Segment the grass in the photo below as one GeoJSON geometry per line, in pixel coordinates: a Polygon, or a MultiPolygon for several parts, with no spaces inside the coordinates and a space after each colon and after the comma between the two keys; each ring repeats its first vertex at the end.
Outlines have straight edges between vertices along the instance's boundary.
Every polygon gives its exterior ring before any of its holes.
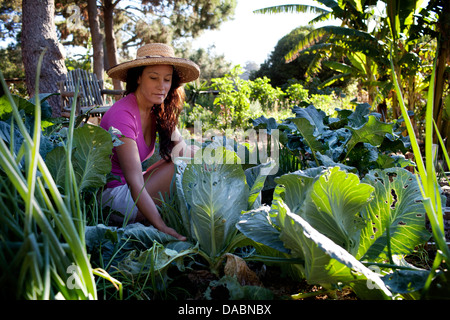
{"type": "MultiPolygon", "coordinates": [[[[435,78],[436,62],[435,60],[430,82],[428,93],[425,122],[425,158],[421,153],[418,141],[404,102],[402,94],[395,71],[392,59],[391,60],[391,70],[397,96],[410,140],[416,163],[416,171],[419,184],[424,198],[423,202],[431,225],[433,237],[436,243],[437,249],[436,255],[428,278],[424,290],[424,294],[429,290],[434,277],[436,276],[443,264],[450,269],[450,250],[446,242],[445,236],[443,216],[443,209],[435,165],[433,159],[433,138],[435,132],[438,137],[441,147],[446,150],[442,140],[433,119],[433,113],[435,85],[435,78]]],[[[447,163],[450,167],[450,160],[447,153],[444,152],[447,163]]]]}
{"type": "Polygon", "coordinates": [[[6,296],[14,292],[16,299],[68,299],[72,300],[85,299],[97,299],[97,290],[94,274],[109,280],[122,292],[120,284],[103,270],[91,268],[85,242],[86,214],[84,205],[80,197],[71,160],[72,142],[75,118],[75,110],[73,106],[68,129],[68,139],[64,146],[66,154],[65,181],[66,194],[61,194],[39,151],[41,132],[41,103],[38,98],[40,71],[44,51],[40,57],[37,68],[34,119],[34,128],[31,135],[28,131],[1,72],[0,79],[3,90],[12,108],[11,129],[11,137],[14,138],[13,129],[17,125],[24,139],[18,154],[14,153],[14,139],[8,147],[4,140],[0,138],[0,165],[3,171],[0,177],[0,205],[3,210],[1,218],[4,224],[0,230],[0,244],[3,250],[0,256],[1,284],[8,284],[2,289],[1,294],[6,296]],[[13,279],[18,279],[15,284],[13,279]]]}

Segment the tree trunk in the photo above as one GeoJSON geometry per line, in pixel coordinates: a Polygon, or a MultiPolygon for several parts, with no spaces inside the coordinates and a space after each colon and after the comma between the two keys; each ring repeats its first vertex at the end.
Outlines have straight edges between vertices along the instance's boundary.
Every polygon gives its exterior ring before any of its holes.
{"type": "MultiPolygon", "coordinates": [[[[67,73],[67,70],[64,63],[65,53],[63,46],[58,42],[54,20],[54,13],[55,11],[54,0],[23,0],[22,5],[22,56],[25,72],[25,78],[27,90],[30,96],[34,96],[35,92],[35,80],[37,69],[37,64],[40,56],[44,49],[47,49],[43,59],[39,82],[39,93],[54,93],[58,92],[58,81],[62,80],[67,73]]],[[[53,96],[48,99],[54,117],[60,116],[61,112],[60,98],[57,96],[53,96]]]]}
{"type": "MultiPolygon", "coordinates": [[[[114,66],[118,64],[117,53],[116,41],[114,31],[114,23],[113,16],[115,5],[111,0],[104,0],[104,21],[105,35],[107,54],[106,54],[108,62],[108,67],[114,66]]],[[[120,80],[113,79],[114,90],[122,90],[122,84],[120,80]]]]}
{"type": "MultiPolygon", "coordinates": [[[[438,27],[440,35],[435,74],[436,74],[435,87],[433,113],[434,111],[434,119],[442,137],[444,140],[446,137],[446,151],[449,152],[450,148],[450,139],[448,127],[449,123],[443,119],[443,93],[446,81],[445,76],[445,70],[450,60],[450,35],[449,31],[450,25],[450,4],[446,1],[442,1],[443,10],[439,15],[438,27]]],[[[437,143],[437,137],[435,136],[433,140],[437,143]]]]}
{"type": "Polygon", "coordinates": [[[93,48],[93,68],[94,72],[99,80],[103,80],[104,65],[103,42],[103,36],[100,30],[100,26],[99,22],[97,5],[96,4],[96,0],[88,0],[88,9],[89,25],[91,33],[93,48]]]}

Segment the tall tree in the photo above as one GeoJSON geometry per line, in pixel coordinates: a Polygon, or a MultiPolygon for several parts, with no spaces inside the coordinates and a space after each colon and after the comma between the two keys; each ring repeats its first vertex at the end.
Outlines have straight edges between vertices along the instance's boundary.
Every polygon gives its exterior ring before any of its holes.
{"type": "MultiPolygon", "coordinates": [[[[139,46],[144,43],[153,42],[158,42],[173,43],[188,38],[195,38],[205,30],[218,28],[222,22],[227,21],[234,13],[236,4],[236,0],[168,0],[164,1],[158,0],[142,0],[140,8],[131,6],[125,7],[125,10],[131,10],[140,11],[143,15],[137,22],[127,27],[131,30],[130,35],[123,43],[124,46],[139,46]]],[[[109,10],[119,2],[117,1],[106,7],[106,4],[112,0],[103,0],[105,15],[105,35],[112,31],[107,28],[112,28],[113,24],[107,23],[107,9],[109,10]]],[[[113,57],[114,48],[107,48],[108,54],[108,61],[110,56],[113,57]]],[[[106,44],[112,47],[114,42],[107,40],[106,44]]]]}
{"type": "MultiPolygon", "coordinates": [[[[405,84],[404,95],[408,100],[408,108],[414,111],[418,86],[416,82],[417,72],[420,62],[416,53],[411,51],[415,48],[416,42],[404,41],[407,39],[416,14],[420,11],[423,0],[315,0],[319,3],[327,7],[327,10],[305,5],[286,5],[262,9],[257,11],[261,13],[294,12],[304,13],[308,10],[321,13],[309,23],[322,21],[332,18],[341,20],[341,26],[326,26],[315,29],[302,41],[300,41],[286,57],[286,61],[292,61],[305,53],[316,52],[316,60],[310,65],[309,70],[318,69],[317,65],[331,52],[342,55],[348,59],[351,65],[332,63],[327,65],[342,72],[342,77],[355,75],[359,77],[360,85],[365,87],[369,94],[369,102],[376,106],[382,105],[391,84],[389,80],[390,74],[386,72],[389,65],[390,50],[392,45],[394,52],[393,57],[396,74],[405,84]],[[374,7],[384,7],[387,18],[376,17],[374,7]],[[370,28],[374,22],[378,22],[375,28],[370,28]],[[317,43],[321,41],[327,43],[317,43]]],[[[400,114],[395,96],[394,95],[392,106],[394,118],[397,118],[400,114]]],[[[330,79],[329,84],[337,78],[330,79]]]]}
{"type": "MultiPolygon", "coordinates": [[[[303,26],[294,29],[288,34],[281,38],[277,43],[273,50],[268,57],[260,67],[260,69],[252,74],[251,78],[253,79],[266,76],[271,80],[271,84],[275,87],[281,87],[287,84],[289,80],[294,79],[301,81],[306,80],[306,72],[315,55],[309,54],[302,55],[290,63],[286,65],[284,58],[292,49],[292,48],[309,34],[313,28],[309,26],[303,26]]],[[[322,73],[319,77],[323,77],[322,73]]]]}
{"type": "MultiPolygon", "coordinates": [[[[115,1],[109,0],[103,0],[103,4],[104,26],[105,30],[106,52],[108,67],[118,64],[117,51],[117,47],[115,34],[114,27],[114,11],[116,7],[120,0],[115,1]]],[[[113,79],[114,90],[122,90],[122,85],[121,80],[113,79]]]]}
{"type": "MultiPolygon", "coordinates": [[[[35,91],[35,80],[38,60],[41,53],[46,49],[40,75],[39,84],[39,92],[44,93],[58,92],[57,82],[62,79],[67,72],[64,62],[64,49],[58,42],[54,20],[54,13],[55,11],[54,0],[22,0],[22,36],[21,40],[22,48],[22,54],[25,73],[26,84],[29,96],[33,96],[35,91]]],[[[54,96],[49,98],[49,100],[54,116],[59,116],[61,111],[58,97],[54,96]]]]}
{"type": "Polygon", "coordinates": [[[97,5],[95,0],[88,0],[88,7],[89,26],[91,34],[93,50],[93,66],[94,72],[99,80],[103,80],[104,64],[103,41],[103,36],[101,32],[97,5]]]}

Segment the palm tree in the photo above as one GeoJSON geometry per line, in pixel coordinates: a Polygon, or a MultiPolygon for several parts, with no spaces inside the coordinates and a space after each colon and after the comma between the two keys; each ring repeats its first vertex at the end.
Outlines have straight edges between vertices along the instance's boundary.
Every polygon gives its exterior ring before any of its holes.
{"type": "Polygon", "coordinates": [[[355,78],[360,80],[360,86],[367,87],[370,105],[379,99],[379,69],[377,65],[383,66],[382,71],[388,64],[387,53],[374,36],[368,32],[369,26],[373,13],[369,9],[378,1],[365,1],[362,5],[361,1],[337,0],[315,0],[329,9],[312,6],[304,5],[288,5],[266,8],[255,11],[259,13],[296,12],[300,13],[309,12],[320,14],[308,23],[312,24],[332,19],[341,20],[341,26],[326,26],[314,29],[287,54],[285,58],[286,62],[291,62],[301,55],[315,52],[316,56],[308,67],[307,76],[320,70],[320,64],[342,73],[322,82],[321,87],[330,85],[339,79],[355,78]],[[341,58],[341,62],[326,61],[332,53],[341,58]]]}
{"type": "MultiPolygon", "coordinates": [[[[299,42],[285,58],[286,62],[292,61],[302,54],[316,52],[316,57],[310,65],[307,72],[312,73],[319,69],[319,64],[325,65],[343,73],[323,82],[321,86],[330,85],[338,78],[355,77],[359,80],[361,86],[367,88],[370,104],[380,106],[391,89],[390,78],[388,71],[391,48],[394,47],[393,55],[397,73],[400,77],[401,66],[407,64],[407,68],[411,70],[417,69],[420,61],[410,54],[410,44],[405,41],[415,13],[423,0],[410,0],[402,1],[402,7],[398,0],[315,0],[329,9],[328,10],[306,5],[284,5],[256,10],[255,13],[304,12],[315,12],[320,14],[309,23],[324,21],[332,18],[341,20],[341,26],[325,26],[312,30],[309,35],[299,42]],[[324,60],[332,53],[341,57],[341,62],[328,62],[324,60]],[[376,12],[384,9],[388,19],[384,19],[376,12]],[[401,34],[407,35],[402,39],[401,34]]],[[[409,105],[410,109],[414,109],[415,86],[411,85],[408,92],[411,99],[409,105]]],[[[413,73],[405,75],[407,83],[413,84],[413,73]]],[[[400,113],[396,112],[397,108],[395,99],[393,105],[394,117],[398,117],[400,113]]]]}

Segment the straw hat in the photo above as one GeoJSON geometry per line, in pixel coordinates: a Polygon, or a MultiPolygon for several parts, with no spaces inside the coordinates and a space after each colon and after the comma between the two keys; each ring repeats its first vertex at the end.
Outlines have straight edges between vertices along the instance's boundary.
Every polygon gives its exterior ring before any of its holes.
{"type": "Polygon", "coordinates": [[[196,79],[199,77],[200,71],[199,66],[192,61],[187,59],[179,58],[175,57],[174,52],[172,47],[161,43],[153,43],[151,44],[147,44],[139,48],[137,51],[136,59],[119,64],[107,70],[107,75],[114,79],[118,79],[124,82],[126,81],[127,71],[131,68],[142,66],[155,65],[172,65],[179,76],[182,83],[187,83],[196,79]]]}

